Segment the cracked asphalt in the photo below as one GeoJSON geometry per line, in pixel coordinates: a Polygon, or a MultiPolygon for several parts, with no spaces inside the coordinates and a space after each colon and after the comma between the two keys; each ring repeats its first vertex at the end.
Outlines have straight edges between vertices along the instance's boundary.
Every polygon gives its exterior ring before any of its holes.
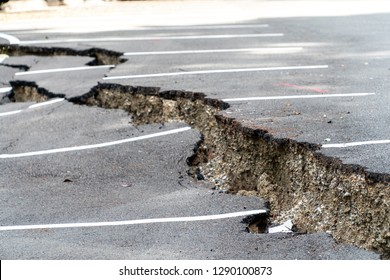
{"type": "MultiPolygon", "coordinates": [[[[263,6],[276,13],[273,17],[264,15],[260,10],[263,1],[248,1],[240,14],[241,1],[226,1],[224,8],[219,1],[177,3],[173,1],[142,2],[133,3],[108,3],[85,16],[85,21],[79,29],[55,17],[56,11],[79,20],[85,11],[60,9],[41,13],[47,17],[40,20],[40,12],[29,20],[6,17],[0,32],[18,38],[20,46],[63,47],[79,50],[100,48],[124,53],[125,62],[109,68],[74,69],[86,66],[94,58],[79,56],[48,56],[26,55],[4,58],[0,65],[0,156],[39,152],[35,155],[0,159],[0,226],[92,223],[211,215],[266,209],[266,201],[261,198],[229,194],[215,189],[207,182],[195,180],[187,174],[188,166],[186,162],[200,138],[199,132],[192,130],[148,139],[108,146],[44,154],[38,151],[91,145],[144,136],[186,127],[186,123],[147,124],[135,127],[130,116],[122,110],[106,109],[73,104],[68,99],[86,94],[95,84],[107,82],[127,85],[159,87],[163,90],[183,90],[201,92],[212,98],[237,100],[228,102],[231,106],[226,113],[240,120],[268,129],[274,136],[319,144],[366,143],[345,148],[322,148],[321,153],[341,159],[344,163],[364,166],[371,173],[389,174],[389,143],[373,144],[368,142],[389,139],[388,48],[390,44],[388,10],[358,11],[352,15],[317,14],[312,16],[298,14],[278,15],[280,4],[303,6],[302,1],[274,1],[263,6]],[[65,100],[35,108],[35,102],[11,102],[8,98],[10,81],[30,81],[54,94],[64,96],[65,100]],[[134,19],[126,19],[120,11],[134,12],[134,19]],[[55,69],[59,71],[33,74],[28,72],[55,69]],[[239,98],[265,98],[269,100],[239,100],[239,98]],[[113,19],[117,15],[117,20],[106,25],[103,19],[113,19]],[[339,97],[320,97],[328,94],[345,95],[339,97]],[[282,34],[277,36],[254,36],[260,34],[282,34]],[[346,95],[345,94],[369,93],[371,95],[346,95]],[[146,21],[148,13],[155,16],[146,21]],[[203,17],[195,17],[205,11],[203,17]]],[[[289,233],[261,234],[248,234],[242,216],[214,220],[89,227],[46,228],[23,230],[0,230],[0,259],[378,259],[380,255],[350,245],[336,243],[328,233],[296,234],[289,233]]],[[[334,8],[335,1],[313,1],[312,8],[325,3],[334,8]]],[[[0,44],[10,44],[9,39],[0,36],[0,44]]]]}

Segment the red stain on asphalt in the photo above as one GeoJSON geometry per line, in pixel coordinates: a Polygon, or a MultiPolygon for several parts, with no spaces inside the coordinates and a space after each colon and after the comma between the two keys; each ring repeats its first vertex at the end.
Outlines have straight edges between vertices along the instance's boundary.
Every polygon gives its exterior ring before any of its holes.
{"type": "Polygon", "coordinates": [[[300,89],[306,90],[319,93],[327,93],[328,91],[329,90],[325,90],[317,88],[310,87],[297,85],[293,84],[285,83],[278,83],[280,84],[275,84],[275,86],[279,86],[295,88],[300,89]]]}

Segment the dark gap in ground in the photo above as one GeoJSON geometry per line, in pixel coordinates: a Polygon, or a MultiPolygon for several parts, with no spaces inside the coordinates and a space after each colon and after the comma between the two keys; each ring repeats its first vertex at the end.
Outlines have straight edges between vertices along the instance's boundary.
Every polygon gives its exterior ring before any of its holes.
{"type": "Polygon", "coordinates": [[[11,64],[1,63],[0,66],[3,66],[11,68],[15,68],[22,71],[27,71],[31,68],[27,65],[19,64],[11,64]]]}
{"type": "Polygon", "coordinates": [[[46,101],[53,98],[63,98],[66,96],[63,94],[57,94],[50,92],[44,88],[40,87],[34,82],[26,81],[21,81],[18,80],[14,81],[9,81],[12,88],[11,92],[8,95],[9,100],[12,102],[23,102],[32,101],[41,102],[46,101]]]}
{"type": "Polygon", "coordinates": [[[21,56],[25,55],[46,56],[85,56],[92,57],[95,59],[86,65],[92,66],[97,65],[115,65],[128,61],[120,57],[124,54],[122,53],[99,48],[92,48],[84,50],[77,50],[69,48],[57,47],[45,47],[31,46],[9,45],[0,44],[0,54],[6,54],[10,56],[21,56]]]}
{"type": "MultiPolygon", "coordinates": [[[[122,109],[130,113],[134,124],[163,123],[173,121],[184,122],[201,132],[202,137],[195,147],[193,156],[187,159],[191,176],[209,181],[233,193],[244,195],[255,195],[270,201],[270,214],[247,218],[248,230],[265,231],[271,218],[275,223],[291,219],[298,232],[328,232],[338,241],[348,243],[381,253],[383,258],[390,258],[390,175],[372,173],[359,166],[343,164],[340,160],[324,156],[319,151],[321,147],[315,144],[303,143],[290,139],[275,138],[266,130],[259,126],[248,126],[222,112],[229,107],[227,103],[217,99],[208,98],[202,93],[179,91],[162,91],[155,87],[137,87],[100,83],[84,95],[68,100],[76,104],[102,107],[112,109],[122,109]]],[[[38,102],[40,97],[47,98],[51,94],[32,83],[17,81],[12,84],[14,94],[25,95],[24,101],[32,99],[38,102]]]]}
{"type": "Polygon", "coordinates": [[[269,213],[259,213],[261,214],[252,215],[245,217],[242,221],[242,223],[247,224],[246,231],[250,233],[268,233],[268,228],[270,224],[269,217],[269,213]]]}

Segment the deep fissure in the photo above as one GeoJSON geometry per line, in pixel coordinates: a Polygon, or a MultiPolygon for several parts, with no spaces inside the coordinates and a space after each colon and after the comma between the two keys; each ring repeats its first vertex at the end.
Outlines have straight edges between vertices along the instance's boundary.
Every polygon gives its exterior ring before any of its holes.
{"type": "Polygon", "coordinates": [[[27,71],[31,68],[27,65],[21,64],[13,64],[1,63],[0,66],[12,68],[21,70],[22,71],[27,71]]]}
{"type": "Polygon", "coordinates": [[[49,91],[44,88],[38,86],[35,82],[27,81],[21,81],[15,80],[17,81],[11,81],[9,82],[13,90],[7,95],[8,99],[12,102],[23,102],[32,101],[41,102],[46,101],[53,98],[63,98],[66,96],[63,94],[56,94],[49,91]]]}
{"type": "Polygon", "coordinates": [[[116,65],[122,63],[126,61],[126,59],[122,58],[123,53],[118,52],[99,48],[93,48],[81,50],[71,49],[73,48],[55,47],[28,46],[14,45],[8,45],[0,44],[0,53],[5,54],[11,56],[22,56],[26,55],[45,56],[85,56],[95,58],[86,65],[92,66],[97,65],[116,65]]]}
{"type": "MultiPolygon", "coordinates": [[[[314,144],[297,142],[293,140],[276,138],[260,127],[246,125],[224,113],[230,104],[217,99],[208,98],[202,93],[179,91],[162,91],[155,87],[136,87],[105,83],[97,85],[84,95],[67,100],[76,104],[95,106],[112,109],[122,109],[131,114],[133,124],[138,125],[152,123],[163,123],[173,121],[184,122],[201,132],[202,138],[195,146],[193,155],[187,159],[190,175],[197,179],[208,180],[216,186],[241,195],[254,195],[267,199],[270,203],[270,217],[258,217],[248,222],[248,230],[255,232],[263,232],[269,224],[268,218],[276,222],[282,222],[290,218],[299,232],[329,232],[336,240],[381,253],[383,258],[390,258],[390,207],[390,175],[370,173],[360,166],[343,164],[340,160],[324,156],[320,152],[320,146],[314,144]]],[[[27,98],[14,98],[14,100],[25,101],[29,100],[42,101],[58,96],[48,92],[33,83],[18,81],[12,82],[14,96],[23,96],[27,98]]]]}

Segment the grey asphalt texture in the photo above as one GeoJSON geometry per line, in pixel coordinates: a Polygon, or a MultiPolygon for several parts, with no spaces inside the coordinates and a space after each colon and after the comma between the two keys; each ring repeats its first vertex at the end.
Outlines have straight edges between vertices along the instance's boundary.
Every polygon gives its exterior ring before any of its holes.
{"type": "MultiPolygon", "coordinates": [[[[31,81],[55,94],[63,94],[68,98],[85,94],[104,77],[201,70],[304,65],[329,65],[328,69],[270,71],[113,80],[107,82],[202,92],[213,98],[228,98],[311,94],[338,93],[375,92],[374,96],[310,99],[295,99],[231,102],[228,112],[237,118],[269,129],[276,136],[314,143],[341,143],[389,139],[388,79],[389,71],[388,47],[390,43],[388,14],[358,16],[311,18],[264,19],[239,24],[269,24],[269,28],[211,29],[156,29],[136,31],[103,32],[99,34],[46,34],[19,32],[15,36],[22,40],[111,37],[170,36],[227,34],[284,33],[284,37],[225,39],[119,41],[41,44],[46,47],[57,46],[79,49],[96,47],[123,52],[205,49],[222,49],[294,46],[303,47],[302,51],[283,54],[259,54],[248,52],[166,55],[124,56],[128,61],[111,69],[14,76],[21,69],[0,65],[0,83],[6,88],[13,79],[31,81]]],[[[188,177],[186,159],[191,155],[200,135],[197,130],[105,148],[1,160],[0,195],[0,226],[115,221],[219,214],[265,208],[265,202],[259,198],[234,195],[214,190],[212,185],[188,177]]],[[[48,229],[0,232],[0,259],[378,259],[379,255],[345,244],[338,244],[326,233],[304,234],[281,233],[275,234],[252,234],[246,232],[242,216],[223,220],[88,228],[48,229]]],[[[149,134],[187,126],[183,123],[154,124],[134,126],[129,115],[122,111],[75,105],[66,100],[49,106],[27,109],[32,103],[12,103],[3,98],[0,113],[23,110],[20,114],[0,116],[0,154],[11,154],[101,143],[149,134]]],[[[323,154],[342,159],[346,163],[362,165],[372,172],[389,173],[389,144],[321,150],[323,154]]],[[[55,57],[21,56],[8,58],[3,63],[28,66],[30,71],[46,69],[84,66],[93,59],[86,57],[55,57]]]]}

